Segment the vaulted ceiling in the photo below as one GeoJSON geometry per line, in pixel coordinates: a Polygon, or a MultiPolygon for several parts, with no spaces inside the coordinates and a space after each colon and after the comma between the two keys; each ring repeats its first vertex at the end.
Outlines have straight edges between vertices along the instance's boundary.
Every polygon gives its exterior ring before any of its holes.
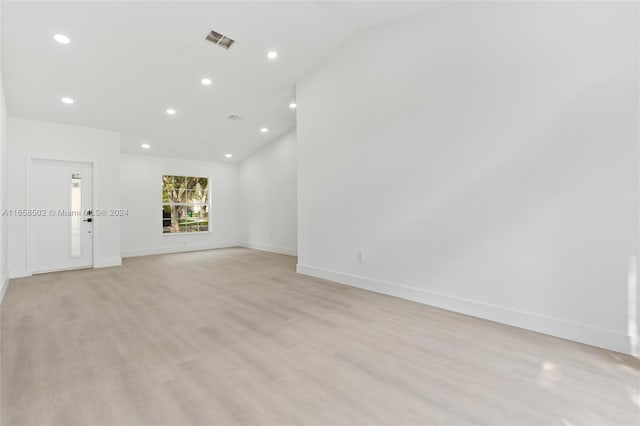
{"type": "Polygon", "coordinates": [[[244,159],[261,146],[295,127],[295,111],[288,107],[295,99],[295,85],[333,52],[360,32],[422,13],[435,5],[427,2],[398,2],[224,1],[58,2],[4,1],[2,15],[2,63],[9,116],[61,122],[116,131],[122,134],[121,151],[217,161],[238,161],[244,159]],[[204,39],[212,29],[237,41],[228,51],[204,39]],[[70,44],[59,44],[53,38],[57,33],[70,37],[70,44]],[[70,106],[61,102],[61,97],[70,97],[75,101],[70,106]],[[269,51],[278,51],[276,60],[266,58],[269,51]],[[168,107],[177,110],[173,117],[165,113],[168,107]],[[200,82],[209,77],[213,83],[207,87],[200,82]],[[241,116],[240,120],[228,120],[231,114],[241,116]],[[152,146],[147,150],[141,148],[143,142],[152,146]],[[233,153],[231,160],[224,157],[227,153],[233,153]],[[265,134],[259,130],[264,127],[270,129],[265,134]]]}

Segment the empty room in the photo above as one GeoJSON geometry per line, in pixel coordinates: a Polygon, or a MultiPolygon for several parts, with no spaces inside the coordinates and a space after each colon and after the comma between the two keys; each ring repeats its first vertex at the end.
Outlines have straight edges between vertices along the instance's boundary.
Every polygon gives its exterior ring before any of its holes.
{"type": "Polygon", "coordinates": [[[0,426],[385,425],[611,426],[640,424],[640,1],[58,1],[0,0],[0,426]]]}

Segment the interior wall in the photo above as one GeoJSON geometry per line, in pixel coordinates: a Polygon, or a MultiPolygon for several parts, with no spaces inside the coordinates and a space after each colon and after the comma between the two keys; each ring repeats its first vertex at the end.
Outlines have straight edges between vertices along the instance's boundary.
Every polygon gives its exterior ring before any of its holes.
{"type": "MultiPolygon", "coordinates": [[[[120,205],[119,167],[120,145],[120,137],[119,133],[96,129],[64,124],[23,119],[10,117],[8,121],[8,178],[11,183],[8,187],[8,207],[12,209],[27,209],[28,179],[28,165],[31,158],[35,158],[93,163],[94,201],[94,209],[118,209],[120,205]]],[[[104,216],[94,220],[94,267],[116,266],[121,264],[120,249],[120,218],[104,216]]],[[[25,217],[12,216],[8,218],[9,274],[11,278],[31,275],[27,253],[28,222],[25,217]]]]}
{"type": "Polygon", "coordinates": [[[483,2],[453,4],[401,23],[373,30],[350,42],[297,87],[298,112],[298,271],[308,274],[619,351],[631,352],[628,325],[628,274],[630,258],[638,254],[639,183],[638,4],[615,2],[483,2]]]}
{"type": "MultiPolygon", "coordinates": [[[[4,87],[4,81],[2,75],[2,50],[0,45],[0,211],[7,207],[7,138],[6,134],[7,120],[7,114],[4,87]]],[[[0,214],[0,302],[1,302],[8,283],[8,254],[7,217],[0,214]]],[[[1,32],[1,26],[2,2],[0,2],[0,34],[1,32]]]]}
{"type": "Polygon", "coordinates": [[[121,190],[121,206],[130,213],[122,219],[122,256],[126,257],[237,246],[239,241],[238,165],[145,155],[123,154],[120,156],[121,166],[120,184],[121,190]],[[162,234],[162,196],[161,187],[162,175],[175,175],[208,177],[211,190],[211,205],[210,216],[211,232],[192,234],[162,234]]]}
{"type": "Polygon", "coordinates": [[[297,255],[297,174],[296,131],[295,129],[262,148],[240,165],[240,177],[241,245],[251,248],[292,255],[297,255]]]}

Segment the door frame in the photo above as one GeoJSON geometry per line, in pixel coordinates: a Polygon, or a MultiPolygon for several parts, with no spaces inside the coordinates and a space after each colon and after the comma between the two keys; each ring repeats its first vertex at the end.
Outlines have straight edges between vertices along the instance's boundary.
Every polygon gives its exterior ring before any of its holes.
{"type": "MultiPolygon", "coordinates": [[[[97,173],[98,161],[94,159],[87,159],[80,156],[64,156],[66,157],[47,155],[28,155],[26,158],[26,172],[25,181],[26,197],[25,201],[27,210],[32,209],[33,203],[30,187],[32,179],[32,168],[33,160],[55,161],[91,164],[92,170],[91,198],[92,210],[95,211],[97,202],[97,173]]],[[[33,275],[31,242],[32,230],[31,216],[26,216],[26,238],[25,247],[26,271],[29,277],[33,275]]],[[[92,233],[92,264],[90,268],[95,269],[96,261],[96,237],[99,227],[94,219],[92,233]]],[[[78,268],[70,268],[70,270],[78,268]]]]}

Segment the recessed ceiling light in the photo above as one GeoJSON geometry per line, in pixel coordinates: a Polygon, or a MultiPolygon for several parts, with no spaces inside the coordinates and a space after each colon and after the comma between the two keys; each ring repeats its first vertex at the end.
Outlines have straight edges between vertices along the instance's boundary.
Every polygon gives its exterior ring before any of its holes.
{"type": "Polygon", "coordinates": [[[150,144],[145,143],[140,146],[144,149],[148,149],[150,148],[150,144]]]}
{"type": "Polygon", "coordinates": [[[274,60],[275,59],[278,57],[278,52],[274,51],[269,51],[267,55],[268,59],[274,60]]]}
{"type": "Polygon", "coordinates": [[[201,82],[203,85],[207,85],[207,86],[212,84],[212,80],[209,78],[203,78],[201,81],[201,82]]]}
{"type": "Polygon", "coordinates": [[[226,158],[231,158],[232,156],[232,154],[230,153],[228,153],[226,154],[225,155],[226,158]]]}
{"type": "Polygon", "coordinates": [[[65,104],[73,104],[74,102],[74,100],[72,98],[68,97],[63,97],[62,99],[61,97],[61,102],[65,104]]]}
{"type": "Polygon", "coordinates": [[[169,115],[174,115],[176,114],[176,110],[171,108],[170,108],[166,110],[166,113],[169,115]]]}
{"type": "Polygon", "coordinates": [[[61,34],[57,34],[53,36],[55,40],[56,41],[61,44],[69,44],[70,42],[70,38],[67,36],[61,34]]]}
{"type": "Polygon", "coordinates": [[[259,130],[263,133],[267,133],[269,130],[268,128],[264,127],[259,130]]]}
{"type": "Polygon", "coordinates": [[[289,104],[289,108],[292,109],[296,109],[297,105],[295,102],[293,102],[289,104]]]}

